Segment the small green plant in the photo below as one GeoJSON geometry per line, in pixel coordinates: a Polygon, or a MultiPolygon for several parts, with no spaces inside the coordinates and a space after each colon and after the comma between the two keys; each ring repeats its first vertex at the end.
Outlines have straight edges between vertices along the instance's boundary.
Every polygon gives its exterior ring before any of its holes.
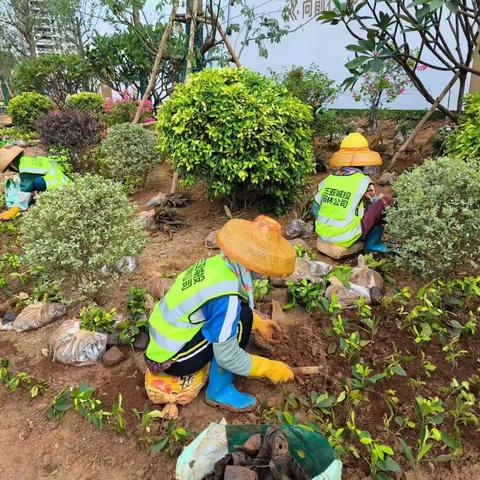
{"type": "Polygon", "coordinates": [[[365,326],[364,330],[371,334],[372,339],[378,332],[378,329],[380,321],[380,317],[375,317],[372,313],[372,308],[366,304],[366,301],[364,297],[360,297],[355,303],[357,309],[357,313],[359,321],[365,326]]]}
{"type": "Polygon", "coordinates": [[[347,359],[348,363],[351,363],[352,361],[357,359],[360,353],[361,349],[365,344],[361,339],[359,332],[356,331],[345,337],[340,337],[340,347],[341,351],[340,355],[347,359]]]}
{"type": "Polygon", "coordinates": [[[385,258],[375,259],[372,253],[368,253],[363,255],[365,265],[381,274],[385,281],[390,284],[394,284],[394,279],[392,275],[393,270],[395,266],[394,262],[390,260],[385,258]]]}
{"type": "Polygon", "coordinates": [[[384,372],[372,375],[373,370],[369,367],[360,363],[357,363],[351,368],[354,379],[352,385],[353,387],[361,390],[374,385],[380,380],[386,377],[386,375],[384,372]]]}
{"type": "Polygon", "coordinates": [[[127,179],[135,188],[145,182],[152,169],[160,163],[162,159],[157,151],[154,134],[138,125],[128,123],[111,126],[101,148],[101,152],[103,159],[100,168],[103,175],[114,180],[122,183],[127,179]]]}
{"type": "Polygon", "coordinates": [[[7,108],[7,113],[10,115],[15,126],[28,131],[34,130],[37,121],[41,115],[54,109],[54,103],[47,97],[38,93],[32,92],[28,92],[17,96],[11,99],[7,108]]]}
{"type": "Polygon", "coordinates": [[[0,381],[4,382],[5,383],[9,381],[11,377],[10,378],[9,365],[9,360],[6,358],[0,357],[0,381]]]}
{"type": "Polygon", "coordinates": [[[148,319],[146,313],[147,293],[146,289],[133,286],[129,288],[127,296],[127,312],[129,317],[125,322],[120,322],[117,326],[119,333],[118,338],[121,344],[132,345],[134,342],[137,335],[141,332],[145,332],[148,319]]]}
{"type": "Polygon", "coordinates": [[[312,282],[306,279],[301,279],[298,283],[290,281],[287,283],[289,299],[289,303],[282,308],[286,309],[301,307],[306,308],[306,311],[310,313],[323,307],[325,307],[325,301],[328,306],[328,302],[323,295],[325,291],[325,282],[312,282]]]}
{"type": "Polygon", "coordinates": [[[451,363],[454,367],[457,366],[457,359],[469,354],[468,350],[459,349],[457,348],[459,341],[459,337],[453,337],[450,342],[449,342],[443,346],[442,350],[445,354],[445,360],[449,363],[451,363]]]}
{"type": "Polygon", "coordinates": [[[95,305],[91,305],[82,309],[79,314],[81,323],[81,329],[94,332],[111,333],[115,330],[115,321],[114,317],[116,313],[116,309],[114,308],[108,312],[95,305]]]}
{"type": "Polygon", "coordinates": [[[66,106],[72,108],[80,110],[86,110],[92,112],[96,114],[100,114],[103,110],[103,106],[104,100],[102,95],[92,92],[80,92],[69,96],[66,102],[66,106]]]}
{"type": "Polygon", "coordinates": [[[94,299],[118,277],[116,266],[124,257],[136,255],[144,245],[146,237],[137,221],[131,217],[134,207],[123,192],[121,186],[101,177],[87,174],[79,177],[70,185],[44,193],[38,197],[36,204],[23,215],[20,235],[27,265],[31,267],[41,264],[45,279],[58,285],[62,290],[63,296],[68,300],[94,299]]]}
{"type": "Polygon", "coordinates": [[[270,282],[271,281],[267,278],[262,278],[254,281],[253,286],[253,290],[254,302],[259,302],[270,292],[272,288],[270,282]]]}
{"type": "Polygon", "coordinates": [[[47,409],[47,418],[52,419],[59,420],[64,418],[66,412],[72,408],[73,408],[73,401],[72,401],[70,389],[64,388],[56,395],[50,404],[47,409]]]}
{"type": "Polygon", "coordinates": [[[185,444],[189,442],[192,437],[192,432],[189,431],[181,427],[176,427],[175,420],[169,420],[164,433],[155,439],[151,447],[151,452],[163,452],[168,453],[170,457],[174,457],[181,449],[185,444]]]}
{"type": "Polygon", "coordinates": [[[342,282],[342,283],[346,288],[350,288],[350,284],[349,280],[353,269],[354,268],[348,265],[340,265],[331,270],[331,272],[326,276],[326,280],[330,280],[333,277],[335,277],[342,282]]]}
{"type": "Polygon", "coordinates": [[[306,256],[307,258],[315,260],[316,256],[312,249],[308,247],[304,246],[300,244],[295,244],[294,247],[296,253],[296,257],[298,258],[302,258],[306,256]]]}
{"type": "Polygon", "coordinates": [[[477,221],[480,215],[480,206],[477,201],[480,196],[480,171],[477,167],[477,161],[472,159],[443,158],[431,159],[399,176],[393,186],[397,196],[396,206],[387,210],[387,220],[396,257],[396,263],[426,278],[444,278],[448,280],[466,272],[478,270],[480,263],[480,252],[476,241],[480,236],[480,223],[477,221]]]}

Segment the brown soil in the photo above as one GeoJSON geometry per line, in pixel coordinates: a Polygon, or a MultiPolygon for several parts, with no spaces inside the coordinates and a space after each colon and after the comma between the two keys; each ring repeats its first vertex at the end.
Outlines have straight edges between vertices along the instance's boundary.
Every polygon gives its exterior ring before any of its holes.
{"type": "MultiPolygon", "coordinates": [[[[135,431],[137,423],[131,409],[141,410],[147,400],[143,386],[142,353],[124,349],[128,359],[113,368],[108,368],[100,364],[88,367],[68,367],[53,362],[41,354],[49,336],[58,325],[54,324],[39,330],[20,334],[0,331],[0,357],[8,357],[13,372],[22,371],[49,381],[49,389],[44,397],[31,401],[21,392],[12,393],[0,386],[0,480],[58,479],[92,480],[110,477],[117,480],[144,479],[166,480],[174,478],[175,460],[163,454],[153,454],[137,445],[135,431]],[[64,387],[78,385],[84,381],[97,389],[96,393],[109,407],[122,394],[129,434],[118,435],[107,429],[97,431],[79,416],[70,411],[62,421],[47,420],[45,411],[54,396],[64,387]]],[[[246,379],[239,381],[239,387],[256,395],[262,408],[249,414],[234,414],[207,406],[203,401],[203,393],[190,405],[181,409],[178,424],[198,433],[211,422],[224,418],[230,423],[261,423],[261,409],[275,406],[280,408],[285,390],[308,397],[311,391],[338,393],[341,379],[351,376],[345,361],[336,355],[327,355],[326,348],[333,340],[325,335],[329,321],[317,315],[310,316],[300,310],[287,311],[288,322],[279,341],[267,351],[261,351],[261,347],[253,345],[251,350],[286,362],[293,366],[324,365],[323,375],[302,378],[283,389],[266,381],[246,379]]],[[[138,270],[132,275],[121,279],[107,298],[106,307],[115,306],[121,310],[130,285],[145,286],[151,275],[161,273],[178,273],[199,259],[216,253],[205,248],[203,242],[208,233],[222,225],[226,220],[222,202],[206,200],[202,187],[189,190],[193,198],[192,206],[179,210],[189,225],[173,235],[173,240],[163,233],[153,233],[149,244],[140,256],[138,270]]],[[[417,355],[418,351],[412,339],[385,318],[376,339],[361,352],[365,360],[375,365],[383,362],[392,349],[392,341],[402,353],[417,355]]],[[[434,471],[428,466],[417,477],[407,476],[408,480],[439,478],[458,479],[466,477],[480,478],[479,457],[480,446],[478,435],[473,432],[465,443],[465,450],[471,453],[462,460],[463,466],[434,467],[434,471]]],[[[370,402],[357,410],[357,423],[375,435],[384,435],[383,416],[386,411],[384,400],[370,394],[370,402]]],[[[153,175],[146,189],[133,197],[140,211],[147,209],[146,203],[157,191],[169,191],[171,173],[167,167],[162,167],[153,175]]],[[[451,366],[445,363],[437,345],[431,344],[425,350],[430,360],[437,364],[443,375],[436,375],[422,394],[436,394],[439,386],[447,384],[452,377],[451,366]]],[[[396,389],[401,401],[411,401],[412,394],[406,378],[395,377],[382,387],[396,389]]],[[[476,358],[471,354],[460,359],[455,373],[463,379],[476,372],[476,358]]],[[[363,479],[366,475],[365,464],[345,465],[344,479],[363,479]]],[[[402,169],[420,160],[429,147],[424,146],[398,165],[402,169]]],[[[439,125],[434,122],[428,125],[417,141],[421,143],[430,137],[439,125]]],[[[382,122],[382,136],[392,138],[393,122],[382,122]]],[[[409,377],[418,371],[418,358],[406,366],[409,377]]],[[[468,343],[469,352],[476,352],[480,347],[479,339],[475,338],[468,343]]],[[[254,218],[257,212],[248,210],[245,218],[254,218]]],[[[1,254],[5,245],[2,237],[1,254]]],[[[320,173],[314,181],[324,176],[320,173]]]]}

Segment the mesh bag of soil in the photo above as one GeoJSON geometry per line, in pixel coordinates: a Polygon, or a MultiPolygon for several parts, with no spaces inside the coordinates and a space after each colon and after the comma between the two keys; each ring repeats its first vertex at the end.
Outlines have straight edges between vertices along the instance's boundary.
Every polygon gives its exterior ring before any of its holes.
{"type": "Polygon", "coordinates": [[[341,480],[342,463],[334,458],[333,452],[326,438],[319,434],[296,425],[231,425],[211,424],[184,451],[177,461],[176,480],[234,480],[271,480],[283,478],[298,480],[312,479],[319,480],[341,480]]]}

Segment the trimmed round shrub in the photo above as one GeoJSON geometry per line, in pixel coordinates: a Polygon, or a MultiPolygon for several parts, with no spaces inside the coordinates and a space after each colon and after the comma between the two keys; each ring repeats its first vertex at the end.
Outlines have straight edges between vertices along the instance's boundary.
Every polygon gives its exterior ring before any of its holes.
{"type": "Polygon", "coordinates": [[[480,158],[480,91],[474,94],[465,96],[464,103],[464,110],[460,117],[458,124],[454,132],[448,138],[448,150],[450,154],[462,158],[480,158]]]}
{"type": "Polygon", "coordinates": [[[102,160],[102,174],[110,178],[123,182],[127,182],[136,186],[145,181],[147,176],[152,169],[161,162],[161,158],[156,147],[156,143],[154,134],[135,124],[126,123],[124,124],[115,125],[109,129],[107,136],[101,146],[102,160]]]}
{"type": "Polygon", "coordinates": [[[94,298],[103,289],[111,284],[118,276],[116,264],[126,256],[135,256],[143,247],[146,237],[136,219],[131,216],[135,209],[123,192],[121,185],[99,176],[88,174],[77,178],[70,185],[42,193],[35,204],[23,216],[20,228],[20,236],[26,261],[30,266],[40,266],[48,281],[58,283],[66,299],[94,298]]]}
{"type": "Polygon", "coordinates": [[[397,205],[389,209],[387,213],[388,227],[397,256],[397,263],[426,278],[449,278],[478,270],[480,266],[480,174],[477,160],[465,161],[453,158],[444,157],[437,159],[431,159],[412,170],[404,173],[398,178],[393,187],[397,195],[397,205]]]}
{"type": "Polygon", "coordinates": [[[88,111],[96,114],[100,114],[103,110],[103,106],[104,100],[101,94],[90,92],[79,92],[81,93],[76,93],[68,97],[66,102],[66,106],[72,108],[79,110],[88,111]]]}
{"type": "Polygon", "coordinates": [[[37,121],[41,115],[54,109],[54,103],[46,96],[33,92],[29,92],[17,96],[10,100],[7,109],[7,113],[11,116],[13,124],[18,127],[28,131],[34,130],[37,121]]]}
{"type": "Polygon", "coordinates": [[[76,167],[75,163],[78,155],[90,148],[100,143],[101,139],[102,125],[94,114],[88,111],[68,108],[64,110],[56,110],[43,115],[37,122],[37,129],[42,143],[46,148],[50,148],[60,149],[65,148],[69,151],[74,168],[76,167]]]}
{"type": "Polygon", "coordinates": [[[184,183],[192,184],[197,180],[205,181],[210,196],[228,196],[234,204],[243,199],[262,205],[266,209],[281,214],[297,199],[314,168],[311,145],[311,108],[290,95],[273,80],[247,69],[216,68],[205,70],[190,77],[188,83],[177,85],[172,97],[162,107],[158,117],[159,144],[162,151],[171,157],[174,169],[178,171],[184,183]]]}

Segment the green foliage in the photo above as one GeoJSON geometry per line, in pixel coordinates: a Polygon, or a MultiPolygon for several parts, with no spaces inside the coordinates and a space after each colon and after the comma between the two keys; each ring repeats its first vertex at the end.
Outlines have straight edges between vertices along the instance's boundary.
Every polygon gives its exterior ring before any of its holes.
{"type": "Polygon", "coordinates": [[[259,302],[271,291],[272,287],[270,284],[270,282],[269,278],[262,278],[254,281],[253,285],[253,289],[254,303],[259,302]]]}
{"type": "Polygon", "coordinates": [[[20,92],[24,92],[35,91],[49,97],[59,106],[64,105],[67,96],[89,87],[92,82],[92,72],[90,64],[81,55],[71,54],[44,54],[37,57],[24,60],[14,69],[12,76],[14,87],[20,92]]]}
{"type": "Polygon", "coordinates": [[[145,181],[148,175],[153,168],[160,163],[161,159],[156,149],[154,134],[137,125],[127,123],[113,126],[109,131],[107,137],[102,144],[101,148],[103,159],[101,171],[107,177],[119,181],[123,181],[127,178],[136,185],[145,181]]]}
{"type": "Polygon", "coordinates": [[[115,321],[114,317],[116,313],[116,309],[114,308],[108,312],[95,305],[90,305],[92,306],[85,307],[81,310],[79,316],[81,323],[81,327],[82,329],[94,332],[111,333],[115,330],[115,321]]]}
{"type": "Polygon", "coordinates": [[[480,250],[477,245],[480,234],[480,203],[480,172],[476,160],[462,160],[451,158],[429,159],[423,164],[410,171],[403,173],[394,184],[394,189],[397,195],[397,205],[387,210],[387,218],[391,240],[397,255],[396,260],[398,264],[426,278],[449,278],[480,268],[480,250]]]}
{"type": "Polygon", "coordinates": [[[15,392],[19,388],[25,388],[28,390],[30,398],[34,399],[41,395],[43,395],[48,388],[48,382],[44,380],[32,377],[24,372],[19,372],[14,375],[9,371],[10,364],[8,359],[0,357],[0,379],[11,392],[15,392]]]}
{"type": "Polygon", "coordinates": [[[352,272],[353,271],[353,267],[349,265],[339,265],[332,269],[326,277],[326,281],[334,277],[341,281],[346,288],[350,288],[350,284],[349,280],[352,272]]]}
{"type": "Polygon", "coordinates": [[[48,112],[54,108],[53,102],[46,96],[33,92],[28,92],[17,96],[11,99],[7,108],[7,112],[12,118],[13,123],[15,126],[28,131],[34,130],[37,121],[41,115],[48,112]]]}
{"type": "MultiPolygon", "coordinates": [[[[104,123],[109,127],[116,125],[128,123],[132,122],[135,116],[138,106],[138,102],[128,99],[123,100],[113,101],[107,101],[104,106],[105,111],[102,117],[104,123]]],[[[150,109],[148,108],[141,113],[140,122],[144,122],[146,117],[150,116],[150,109]]]]}
{"type": "Polygon", "coordinates": [[[381,274],[384,280],[388,283],[392,284],[394,283],[394,279],[392,275],[392,272],[395,266],[394,262],[386,258],[375,259],[374,255],[372,253],[368,253],[363,255],[365,265],[381,274]]]}
{"type": "Polygon", "coordinates": [[[78,178],[70,185],[47,192],[40,195],[35,206],[31,207],[24,215],[21,226],[21,238],[27,263],[32,266],[40,264],[48,281],[58,282],[66,298],[80,299],[84,297],[93,298],[117,277],[116,264],[126,256],[136,255],[145,243],[146,236],[135,219],[131,218],[134,208],[123,192],[121,185],[117,184],[98,176],[88,174],[78,178]],[[73,294],[71,288],[77,289],[73,294]]]}
{"type": "Polygon", "coordinates": [[[147,311],[147,289],[133,286],[129,288],[127,296],[127,307],[126,307],[129,318],[125,321],[118,324],[117,327],[119,334],[118,338],[121,343],[127,345],[133,345],[136,337],[140,332],[146,332],[147,318],[146,309],[147,311]]]}
{"type": "Polygon", "coordinates": [[[311,282],[306,279],[302,279],[296,283],[291,281],[287,282],[289,299],[289,303],[283,307],[285,310],[290,308],[303,307],[310,313],[316,310],[323,309],[328,309],[328,300],[324,297],[325,287],[326,287],[325,282],[311,282]]]}
{"type": "Polygon", "coordinates": [[[450,155],[465,159],[480,158],[480,145],[477,140],[480,133],[480,92],[475,92],[477,93],[465,96],[464,103],[464,109],[459,119],[458,124],[454,132],[447,137],[447,147],[450,155]]]}
{"type": "Polygon", "coordinates": [[[33,142],[38,139],[38,134],[34,131],[26,131],[20,128],[14,127],[5,128],[0,126],[0,145],[2,141],[3,142],[9,143],[16,140],[22,140],[26,142],[29,146],[33,145],[33,142]]]}
{"type": "Polygon", "coordinates": [[[274,81],[246,69],[216,68],[206,70],[191,76],[189,82],[177,86],[170,100],[163,105],[158,116],[159,145],[162,151],[170,156],[174,166],[187,185],[199,179],[205,181],[210,196],[227,196],[233,201],[243,199],[259,203],[266,209],[282,213],[298,198],[309,174],[315,171],[310,141],[311,133],[309,126],[312,120],[310,108],[287,94],[286,90],[276,85],[274,81]]]}
{"type": "Polygon", "coordinates": [[[103,106],[104,100],[101,94],[90,92],[78,92],[80,93],[75,93],[67,98],[66,105],[68,107],[80,110],[84,110],[89,111],[96,114],[100,114],[103,110],[103,106]]]}
{"type": "Polygon", "coordinates": [[[334,81],[329,78],[327,74],[321,71],[318,66],[312,64],[309,68],[293,66],[290,70],[285,70],[280,73],[272,73],[273,78],[282,86],[294,97],[311,106],[313,114],[313,121],[312,125],[316,133],[322,135],[328,135],[332,130],[331,122],[334,116],[337,121],[336,115],[332,115],[333,112],[325,110],[326,106],[334,101],[338,94],[339,90],[334,81]]]}

